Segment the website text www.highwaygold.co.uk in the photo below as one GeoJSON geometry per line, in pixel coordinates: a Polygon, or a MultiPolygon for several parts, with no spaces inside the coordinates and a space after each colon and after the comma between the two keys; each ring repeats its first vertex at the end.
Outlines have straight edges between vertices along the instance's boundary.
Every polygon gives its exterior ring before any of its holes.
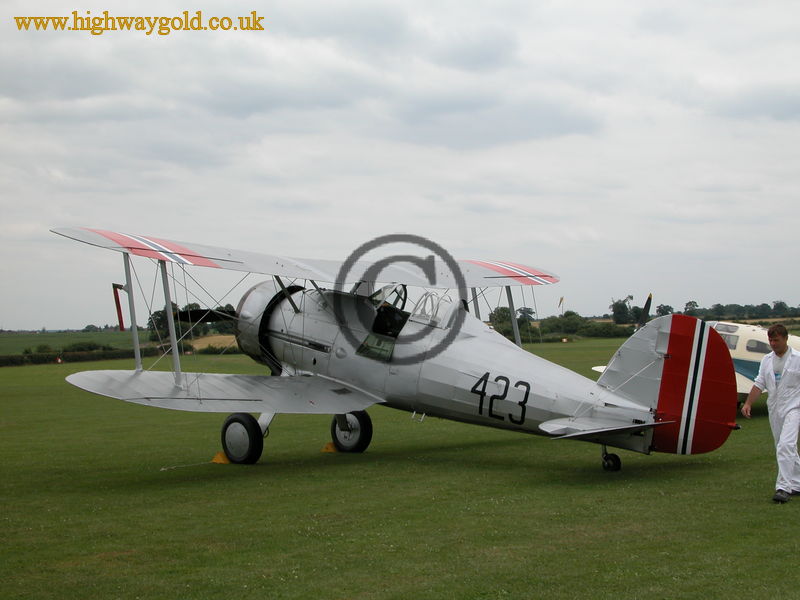
{"type": "Polygon", "coordinates": [[[200,9],[191,14],[186,9],[178,16],[113,16],[107,10],[98,15],[93,15],[90,10],[80,15],[78,11],[72,11],[71,15],[58,17],[50,16],[14,16],[18,31],[74,31],[87,32],[93,35],[101,35],[107,32],[120,31],[128,31],[141,32],[147,35],[155,34],[165,36],[178,31],[264,31],[263,16],[258,16],[256,11],[251,11],[249,15],[235,17],[219,16],[206,17],[200,9]]]}

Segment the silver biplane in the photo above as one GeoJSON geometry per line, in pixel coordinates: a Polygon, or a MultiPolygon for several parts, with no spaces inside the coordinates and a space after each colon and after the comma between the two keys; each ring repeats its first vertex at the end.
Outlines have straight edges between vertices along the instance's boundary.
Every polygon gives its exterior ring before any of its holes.
{"type": "Polygon", "coordinates": [[[123,253],[136,357],[136,369],[79,372],[66,379],[75,386],[97,394],[139,404],[177,410],[230,413],[221,429],[222,448],[231,463],[255,463],[263,452],[263,439],[277,413],[331,414],[332,441],[341,452],[364,452],[372,440],[372,423],[366,409],[375,403],[414,413],[555,438],[589,441],[602,445],[602,467],[612,472],[621,469],[620,457],[607,451],[608,446],[643,453],[699,454],[719,448],[736,426],[736,383],[728,347],[717,332],[698,319],[681,315],[664,316],[647,323],[620,347],[596,382],[521,349],[479,320],[476,290],[504,286],[514,315],[511,287],[557,283],[557,276],[524,265],[495,261],[453,261],[449,256],[374,263],[295,259],[88,228],[59,228],[52,232],[83,242],[123,253]],[[237,342],[242,352],[270,368],[271,375],[190,373],[181,371],[167,272],[167,263],[267,274],[271,278],[247,290],[235,312],[237,342]],[[173,359],[173,372],[144,371],[139,351],[130,269],[130,255],[157,260],[162,276],[173,359]],[[409,302],[409,285],[428,290],[415,302],[409,302]],[[444,290],[457,290],[456,300],[444,290]]]}

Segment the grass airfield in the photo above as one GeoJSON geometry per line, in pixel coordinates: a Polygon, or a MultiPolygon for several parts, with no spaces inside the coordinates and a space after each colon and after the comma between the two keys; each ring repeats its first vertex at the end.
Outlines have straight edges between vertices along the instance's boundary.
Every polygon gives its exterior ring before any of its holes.
{"type": "MultiPolygon", "coordinates": [[[[475,598],[757,598],[794,597],[800,581],[796,566],[800,529],[800,498],[781,506],[770,503],[775,474],[772,442],[763,406],[718,452],[699,456],[641,455],[619,450],[624,466],[619,474],[601,471],[599,445],[534,437],[427,418],[419,424],[407,414],[377,406],[369,409],[376,429],[371,447],[362,455],[327,454],[320,451],[330,439],[328,416],[277,416],[260,462],[253,466],[212,464],[224,415],[164,411],[93,396],[62,381],[72,371],[105,368],[130,368],[131,361],[0,368],[1,529],[0,598],[475,598]]],[[[535,346],[537,353],[589,376],[591,365],[603,364],[622,340],[586,340],[579,343],[535,346]]],[[[259,367],[245,357],[197,357],[184,359],[184,369],[258,373],[259,367]]]]}

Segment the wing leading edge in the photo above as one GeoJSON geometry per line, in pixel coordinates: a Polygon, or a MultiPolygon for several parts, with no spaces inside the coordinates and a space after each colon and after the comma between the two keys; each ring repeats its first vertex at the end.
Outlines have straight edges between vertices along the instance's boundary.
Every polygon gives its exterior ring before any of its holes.
{"type": "MultiPolygon", "coordinates": [[[[139,235],[128,234],[101,229],[83,228],[54,228],[52,232],[68,238],[102,248],[184,265],[224,269],[335,283],[344,261],[317,259],[302,259],[237,250],[139,235]]],[[[468,287],[490,287],[546,285],[558,282],[557,276],[533,267],[505,261],[477,260],[458,260],[458,266],[468,287]]],[[[389,264],[381,270],[375,283],[402,283],[407,285],[432,288],[453,289],[458,287],[452,272],[440,257],[434,257],[436,280],[432,283],[417,269],[401,264],[389,264]]],[[[358,261],[349,271],[343,284],[351,285],[363,280],[363,275],[373,263],[358,261]]]]}

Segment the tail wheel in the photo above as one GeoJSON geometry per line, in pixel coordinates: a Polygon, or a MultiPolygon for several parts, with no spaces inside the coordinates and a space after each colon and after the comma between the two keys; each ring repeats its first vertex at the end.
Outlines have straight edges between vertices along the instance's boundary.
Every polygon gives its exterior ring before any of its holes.
{"type": "Polygon", "coordinates": [[[221,440],[223,449],[230,462],[238,464],[253,464],[258,461],[263,451],[263,436],[257,420],[251,415],[247,413],[234,413],[227,417],[222,427],[221,434],[221,440]]]}
{"type": "Polygon", "coordinates": [[[621,471],[621,461],[620,457],[616,454],[608,453],[606,445],[602,445],[602,466],[604,471],[611,472],[621,471]]]}
{"type": "Polygon", "coordinates": [[[365,451],[371,442],[373,429],[371,419],[366,411],[357,411],[341,415],[336,415],[333,419],[331,425],[331,432],[332,440],[338,451],[342,452],[361,453],[365,451]]]}
{"type": "Polygon", "coordinates": [[[621,470],[621,461],[620,457],[616,454],[604,454],[602,458],[602,465],[604,470],[610,472],[615,472],[621,470]]]}

